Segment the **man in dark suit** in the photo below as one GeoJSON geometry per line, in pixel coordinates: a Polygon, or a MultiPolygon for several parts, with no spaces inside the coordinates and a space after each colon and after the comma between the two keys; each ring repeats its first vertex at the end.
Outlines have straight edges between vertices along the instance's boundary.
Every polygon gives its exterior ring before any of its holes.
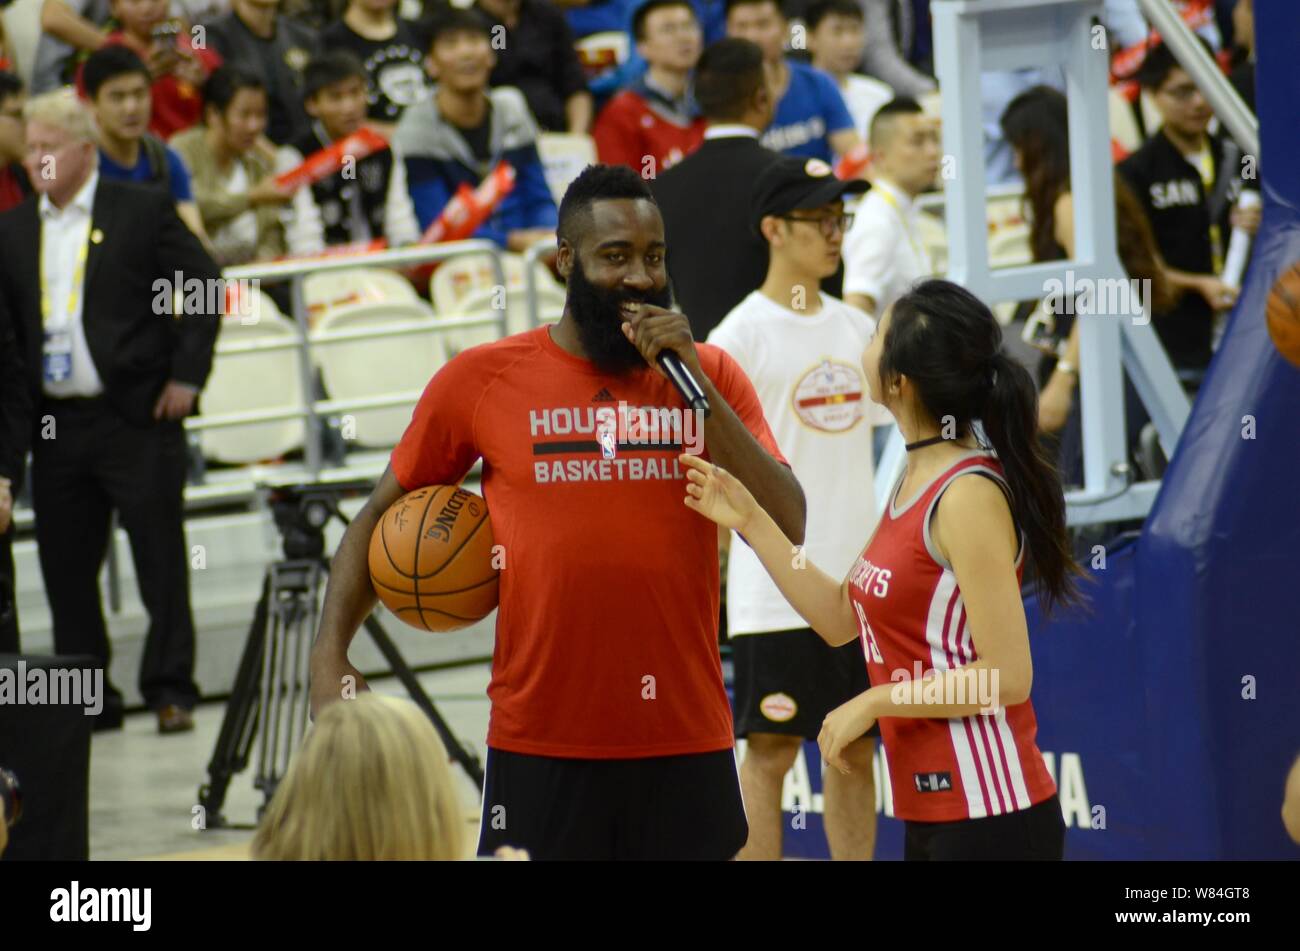
{"type": "Polygon", "coordinates": [[[668,268],[680,309],[688,316],[694,338],[703,341],[724,316],[765,279],[768,259],[766,242],[751,226],[754,182],[762,171],[782,156],[759,145],[758,134],[771,123],[776,101],[759,47],[745,39],[731,38],[718,41],[706,49],[697,65],[694,88],[696,101],[709,123],[702,146],[650,183],[662,216],[666,234],[668,268]]]}
{"type": "Polygon", "coordinates": [[[13,531],[12,520],[14,501],[20,490],[30,434],[32,404],[20,352],[11,317],[0,296],[0,654],[19,652],[19,636],[15,596],[15,581],[12,548],[13,531]]]}
{"type": "MultiPolygon", "coordinates": [[[[33,99],[26,108],[27,172],[38,194],[0,218],[0,299],[14,323],[34,406],[32,492],[41,569],[53,617],[56,653],[95,655],[108,668],[110,650],[97,580],[107,551],[111,511],[116,510],[130,540],[141,598],[151,618],[139,686],[163,733],[192,729],[190,712],[199,697],[193,680],[194,632],[190,609],[182,508],[186,453],[181,419],[192,412],[210,370],[220,314],[220,270],[179,217],[169,196],[155,189],[99,178],[93,119],[73,94],[64,90],[33,99]],[[191,308],[179,316],[172,315],[178,288],[191,308]]],[[[120,727],[123,706],[120,693],[109,683],[97,728],[120,727]]]]}

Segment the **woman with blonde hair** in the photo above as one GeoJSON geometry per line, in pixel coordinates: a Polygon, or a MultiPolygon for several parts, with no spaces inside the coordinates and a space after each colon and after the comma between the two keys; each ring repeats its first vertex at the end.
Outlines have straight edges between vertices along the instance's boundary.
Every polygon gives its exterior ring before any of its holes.
{"type": "Polygon", "coordinates": [[[447,751],[427,717],[411,702],[368,692],[352,700],[331,704],[321,714],[279,786],[253,840],[252,853],[255,859],[284,860],[456,860],[465,858],[464,821],[453,784],[447,751]]]}

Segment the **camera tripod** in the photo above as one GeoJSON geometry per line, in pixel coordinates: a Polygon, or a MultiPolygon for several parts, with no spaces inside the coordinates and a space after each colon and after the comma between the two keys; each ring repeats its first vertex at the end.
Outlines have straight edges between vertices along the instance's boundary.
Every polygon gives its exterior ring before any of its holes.
{"type": "MultiPolygon", "coordinates": [[[[259,818],[287,769],[291,757],[306,735],[310,710],[309,654],[318,625],[323,582],[329,571],[324,555],[324,526],[334,517],[349,525],[336,500],[341,492],[369,488],[368,482],[275,487],[270,493],[270,505],[286,556],[267,568],[217,742],[208,769],[209,781],[199,788],[199,804],[204,809],[205,828],[233,828],[221,812],[232,777],[247,768],[255,743],[258,749],[254,785],[263,795],[259,818]]],[[[373,613],[362,622],[375,644],[416,705],[428,716],[451,756],[481,789],[484,775],[477,757],[458,741],[373,613]]]]}

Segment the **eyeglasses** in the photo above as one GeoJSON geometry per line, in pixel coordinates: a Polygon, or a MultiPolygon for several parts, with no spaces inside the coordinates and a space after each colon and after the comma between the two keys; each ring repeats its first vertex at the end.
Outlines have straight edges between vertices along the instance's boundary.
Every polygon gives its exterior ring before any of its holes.
{"type": "Polygon", "coordinates": [[[1164,94],[1181,103],[1185,103],[1191,100],[1200,92],[1196,85],[1189,83],[1170,88],[1159,90],[1164,94]]]}
{"type": "Polygon", "coordinates": [[[841,234],[845,234],[854,221],[854,213],[845,212],[839,215],[804,217],[792,215],[786,215],[776,216],[784,220],[817,224],[823,237],[829,239],[833,237],[837,230],[841,234]]]}

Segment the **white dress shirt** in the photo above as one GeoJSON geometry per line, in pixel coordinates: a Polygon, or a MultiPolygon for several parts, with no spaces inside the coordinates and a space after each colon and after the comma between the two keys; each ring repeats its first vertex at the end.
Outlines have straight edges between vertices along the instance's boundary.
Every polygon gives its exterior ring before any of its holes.
{"type": "Polygon", "coordinates": [[[43,315],[45,330],[69,329],[71,334],[71,372],[67,378],[58,382],[45,381],[42,367],[43,390],[46,395],[58,398],[97,396],[103,392],[103,385],[87,344],[83,321],[85,298],[84,271],[82,275],[82,287],[74,289],[72,285],[78,257],[91,239],[93,203],[99,177],[98,171],[94,170],[84,185],[64,208],[58,209],[47,195],[42,195],[38,204],[41,228],[41,247],[40,262],[49,312],[43,315]]]}
{"type": "Polygon", "coordinates": [[[718,123],[709,125],[706,129],[704,136],[705,140],[740,137],[758,138],[758,131],[750,126],[738,123],[718,123]]]}
{"type": "Polygon", "coordinates": [[[877,179],[856,210],[853,224],[843,240],[843,256],[845,271],[843,294],[868,294],[876,303],[875,318],[882,316],[886,308],[914,283],[933,274],[933,264],[922,242],[915,218],[920,214],[914,202],[903,190],[883,179],[877,179]]]}

